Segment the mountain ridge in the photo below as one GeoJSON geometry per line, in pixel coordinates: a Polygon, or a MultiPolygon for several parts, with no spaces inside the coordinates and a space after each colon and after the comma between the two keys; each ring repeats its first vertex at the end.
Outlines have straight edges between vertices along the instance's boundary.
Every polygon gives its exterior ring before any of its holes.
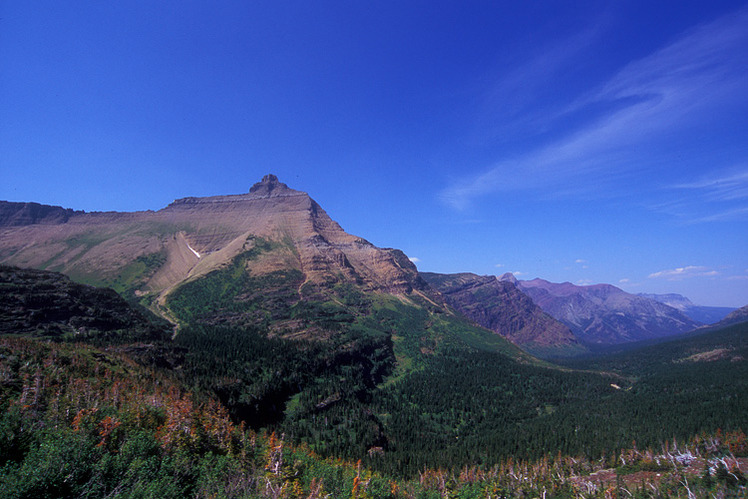
{"type": "Polygon", "coordinates": [[[421,276],[445,296],[447,303],[480,325],[505,337],[530,352],[541,356],[580,353],[585,351],[569,328],[541,310],[528,296],[518,289],[516,283],[493,276],[480,276],[470,273],[444,274],[421,272],[421,276]]]}
{"type": "MultiPolygon", "coordinates": [[[[58,207],[34,208],[32,217],[28,202],[0,205],[0,263],[62,272],[79,282],[110,287],[173,319],[166,309],[167,297],[180,285],[203,277],[228,265],[241,254],[253,251],[265,241],[273,241],[273,248],[245,261],[246,270],[255,276],[270,275],[285,269],[301,273],[297,294],[322,300],[331,298],[331,288],[348,282],[368,292],[394,294],[402,297],[417,296],[438,306],[444,306],[444,297],[421,277],[416,267],[401,250],[390,248],[378,248],[363,238],[346,233],[307,193],[290,188],[270,173],[243,194],[179,198],[158,211],[114,212],[81,212],[58,207]]],[[[633,299],[612,285],[602,284],[585,287],[584,298],[578,293],[581,288],[570,283],[553,285],[553,293],[541,290],[540,281],[518,281],[512,276],[505,275],[489,285],[498,289],[503,281],[513,282],[548,314],[572,329],[580,341],[595,344],[612,344],[655,337],[696,328],[699,324],[652,300],[640,299],[651,318],[645,320],[633,318],[629,312],[607,310],[607,315],[593,317],[590,306],[612,305],[627,306],[633,299]],[[551,303],[566,300],[565,305],[551,303]]],[[[548,340],[537,337],[533,340],[526,329],[521,344],[548,347],[548,340]]],[[[573,340],[557,337],[554,341],[573,347],[573,340]]],[[[523,327],[503,327],[514,334],[523,327]]]]}
{"type": "Polygon", "coordinates": [[[695,329],[701,325],[675,309],[651,299],[629,294],[611,284],[598,284],[586,286],[579,286],[566,282],[557,284],[539,278],[528,281],[519,281],[519,288],[528,295],[548,314],[570,327],[576,336],[581,342],[592,345],[612,345],[679,334],[695,329]]]}
{"type": "Polygon", "coordinates": [[[159,211],[90,213],[74,212],[68,219],[58,219],[52,232],[46,224],[0,225],[0,263],[61,271],[83,282],[114,286],[118,291],[166,294],[181,282],[203,275],[219,267],[252,245],[251,236],[286,241],[288,250],[279,261],[263,260],[252,270],[262,273],[290,265],[305,273],[307,282],[325,287],[331,272],[376,290],[407,294],[414,290],[428,295],[428,289],[418,278],[416,268],[401,251],[389,248],[377,248],[364,239],[347,234],[308,194],[288,188],[273,175],[267,175],[245,194],[199,198],[181,198],[159,211]]]}

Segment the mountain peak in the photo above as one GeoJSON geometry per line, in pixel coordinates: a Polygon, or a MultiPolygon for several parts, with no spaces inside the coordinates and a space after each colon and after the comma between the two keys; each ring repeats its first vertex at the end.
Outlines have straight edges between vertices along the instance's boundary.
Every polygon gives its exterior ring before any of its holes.
{"type": "Polygon", "coordinates": [[[514,274],[510,272],[507,272],[498,277],[499,282],[500,281],[505,281],[510,282],[515,285],[517,285],[518,281],[514,275],[514,274]]]}
{"type": "Polygon", "coordinates": [[[261,196],[280,195],[278,194],[288,193],[292,190],[285,184],[280,182],[276,176],[272,174],[266,174],[260,182],[256,183],[250,188],[249,193],[261,196]]]}

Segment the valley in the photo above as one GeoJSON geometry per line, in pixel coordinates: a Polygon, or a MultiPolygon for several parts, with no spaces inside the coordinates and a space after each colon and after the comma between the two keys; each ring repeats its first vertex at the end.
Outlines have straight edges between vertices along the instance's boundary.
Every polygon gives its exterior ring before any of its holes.
{"type": "MultiPolygon", "coordinates": [[[[82,471],[83,454],[73,467],[77,486],[95,479],[101,494],[158,487],[177,498],[220,486],[230,498],[229,481],[259,496],[323,497],[322,489],[337,496],[441,497],[448,486],[465,497],[485,497],[492,486],[509,494],[603,497],[607,487],[579,477],[613,468],[615,476],[655,469],[673,474],[650,483],[677,488],[683,467],[656,464],[673,440],[704,463],[733,455],[728,471],[740,473],[740,460],[748,454],[743,433],[748,425],[748,325],[739,309],[710,330],[669,305],[606,285],[580,286],[479,275],[421,273],[402,251],[377,246],[345,232],[313,199],[267,175],[246,194],[182,199],[157,212],[87,213],[27,203],[0,204],[0,278],[3,354],[2,409],[4,485],[19,497],[42,493],[43,476],[24,482],[22,477],[41,462],[60,458],[66,452],[85,452],[99,463],[94,471],[82,471]],[[136,463],[150,462],[151,486],[139,467],[134,481],[125,478],[136,463]],[[515,466],[538,478],[524,486],[515,466]],[[625,345],[624,353],[600,355],[601,350],[625,345]],[[202,468],[187,473],[179,458],[202,468]],[[133,394],[120,401],[118,383],[133,394]],[[26,416],[37,426],[19,430],[26,416]],[[636,348],[642,340],[665,342],[636,348]],[[179,474],[190,478],[179,488],[179,474]]],[[[745,479],[719,481],[715,471],[699,475],[699,490],[744,491],[745,479]]]]}

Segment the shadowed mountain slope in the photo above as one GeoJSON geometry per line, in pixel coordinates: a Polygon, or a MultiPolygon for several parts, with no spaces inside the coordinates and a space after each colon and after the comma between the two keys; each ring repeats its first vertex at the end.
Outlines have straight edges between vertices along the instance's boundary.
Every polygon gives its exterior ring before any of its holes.
{"type": "Polygon", "coordinates": [[[448,304],[478,324],[499,334],[532,353],[543,356],[581,353],[585,350],[579,343],[569,328],[542,311],[529,297],[520,291],[514,283],[508,280],[500,280],[494,276],[480,276],[471,273],[443,274],[422,272],[420,275],[430,284],[443,294],[448,304]]]}
{"type": "Polygon", "coordinates": [[[171,328],[166,324],[155,324],[128,304],[124,299],[111,289],[93,287],[72,282],[68,277],[57,273],[0,265],[0,334],[7,334],[81,341],[99,341],[105,339],[109,342],[153,340],[164,340],[171,336],[171,328]]]}
{"type": "Polygon", "coordinates": [[[748,305],[733,311],[729,314],[721,321],[714,325],[716,327],[723,327],[734,324],[737,324],[748,321],[748,305]]]}
{"type": "Polygon", "coordinates": [[[84,212],[77,212],[73,210],[55,206],[42,205],[38,203],[17,203],[4,201],[0,201],[0,227],[7,226],[21,226],[35,224],[55,224],[64,223],[69,220],[72,216],[81,214],[84,212]]]}

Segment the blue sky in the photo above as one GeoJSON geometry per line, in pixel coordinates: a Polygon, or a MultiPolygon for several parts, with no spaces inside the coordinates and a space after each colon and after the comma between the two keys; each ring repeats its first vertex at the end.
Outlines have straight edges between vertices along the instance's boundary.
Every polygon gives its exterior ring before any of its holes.
{"type": "Polygon", "coordinates": [[[179,197],[245,192],[266,173],[274,173],[291,187],[309,192],[343,228],[378,245],[403,249],[423,271],[493,273],[515,272],[521,279],[541,278],[582,284],[608,282],[631,292],[678,292],[703,305],[743,306],[748,303],[748,3],[727,1],[423,2],[243,2],[19,2],[0,0],[0,200],[42,202],[90,211],[159,209],[179,197]]]}

